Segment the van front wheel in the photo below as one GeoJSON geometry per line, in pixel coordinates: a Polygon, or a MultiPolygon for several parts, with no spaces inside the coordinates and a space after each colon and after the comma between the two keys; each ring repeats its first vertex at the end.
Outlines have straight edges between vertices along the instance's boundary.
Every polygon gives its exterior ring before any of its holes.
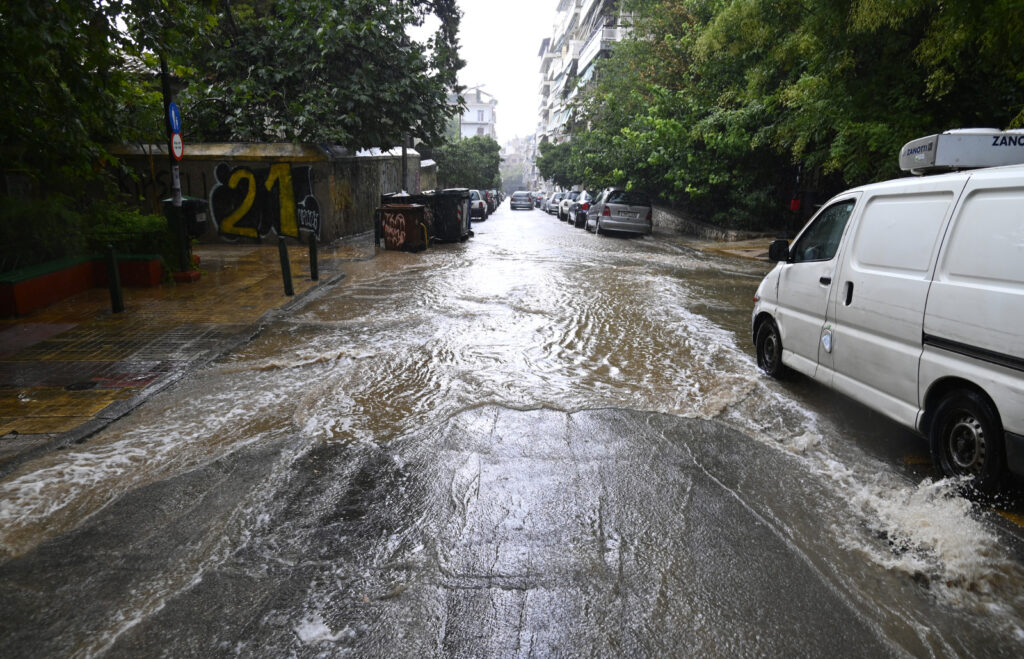
{"type": "Polygon", "coordinates": [[[954,391],[945,397],[936,409],[930,432],[930,444],[932,459],[935,465],[945,476],[952,477],[966,476],[973,477],[972,486],[982,492],[989,493],[997,491],[1002,484],[1005,474],[1005,452],[1002,427],[990,403],[980,394],[971,390],[954,391]]]}
{"type": "Polygon", "coordinates": [[[765,320],[759,328],[756,337],[755,344],[758,366],[768,375],[779,380],[789,374],[789,370],[782,362],[782,343],[780,334],[776,325],[772,320],[765,320]]]}

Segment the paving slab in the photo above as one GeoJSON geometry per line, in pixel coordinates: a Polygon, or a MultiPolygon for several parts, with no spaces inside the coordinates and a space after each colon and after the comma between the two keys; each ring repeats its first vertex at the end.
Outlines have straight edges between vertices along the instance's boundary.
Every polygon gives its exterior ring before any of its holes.
{"type": "Polygon", "coordinates": [[[125,312],[112,314],[107,289],[91,289],[23,317],[0,320],[0,477],[43,451],[81,441],[195,368],[212,360],[255,335],[265,314],[290,307],[317,288],[340,281],[343,262],[373,258],[376,249],[371,235],[364,234],[319,249],[319,282],[311,281],[308,248],[294,243],[288,247],[295,297],[285,296],[277,244],[208,244],[195,246],[201,277],[196,283],[175,283],[172,279],[155,288],[125,288],[125,312]]]}

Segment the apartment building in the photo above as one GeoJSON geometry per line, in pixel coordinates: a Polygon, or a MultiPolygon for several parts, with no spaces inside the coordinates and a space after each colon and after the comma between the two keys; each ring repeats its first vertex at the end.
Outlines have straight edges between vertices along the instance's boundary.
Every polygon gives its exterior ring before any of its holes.
{"type": "Polygon", "coordinates": [[[541,75],[538,142],[549,141],[557,143],[567,140],[567,124],[571,118],[572,103],[580,91],[593,76],[595,65],[599,58],[609,52],[613,44],[624,36],[625,28],[622,14],[615,9],[613,0],[557,0],[556,12],[552,36],[543,40],[539,51],[541,75]]]}
{"type": "Polygon", "coordinates": [[[463,95],[466,102],[466,110],[461,116],[460,134],[463,139],[476,136],[488,136],[497,140],[497,134],[495,129],[496,121],[495,108],[497,104],[497,100],[479,87],[474,87],[464,90],[463,95]]]}

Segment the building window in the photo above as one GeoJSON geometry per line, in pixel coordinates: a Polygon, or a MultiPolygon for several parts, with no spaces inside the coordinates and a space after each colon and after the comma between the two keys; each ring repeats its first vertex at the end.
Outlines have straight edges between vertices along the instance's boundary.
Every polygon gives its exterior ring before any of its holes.
{"type": "Polygon", "coordinates": [[[486,133],[484,133],[484,128],[482,127],[478,127],[477,130],[477,134],[478,136],[482,136],[486,133]]]}
{"type": "Polygon", "coordinates": [[[477,120],[481,122],[485,121],[485,111],[483,110],[478,110],[477,113],[477,120]]]}

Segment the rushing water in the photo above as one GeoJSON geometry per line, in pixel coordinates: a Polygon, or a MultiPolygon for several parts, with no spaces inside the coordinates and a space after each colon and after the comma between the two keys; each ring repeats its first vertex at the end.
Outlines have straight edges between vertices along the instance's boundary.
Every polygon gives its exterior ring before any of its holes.
{"type": "MultiPolygon", "coordinates": [[[[414,254],[382,252],[374,260],[344,264],[345,281],[268,327],[252,343],[151,402],[83,445],[39,460],[0,483],[0,548],[11,562],[34,556],[91,520],[103,520],[136,492],[151,492],[226,463],[262,483],[225,507],[218,522],[167,568],[156,567],[117,602],[110,614],[67,647],[87,656],[109,649],[146,626],[180,593],[194,591],[210,571],[231,562],[244,563],[243,571],[273,572],[276,564],[290,562],[289,539],[316,536],[293,492],[299,463],[305,476],[332,474],[333,501],[373,491],[381,510],[420,511],[420,518],[390,520],[362,559],[377,569],[430,554],[429,567],[450,579],[460,562],[438,546],[446,531],[421,502],[393,503],[382,482],[402,494],[407,462],[441,474],[441,494],[426,487],[420,496],[450,499],[457,490],[463,517],[473,487],[481,499],[481,482],[513,482],[536,464],[506,457],[496,461],[510,470],[501,479],[479,465],[487,446],[456,453],[438,428],[486,426],[493,410],[521,411],[540,425],[592,423],[593,410],[631,410],[645,418],[629,453],[666,445],[664,470],[692,459],[698,479],[708,478],[791,550],[896,652],[945,655],[969,653],[977,639],[991,644],[985,654],[1019,654],[1024,646],[1024,579],[1012,547],[947,483],[921,479],[864,446],[908,442],[907,433],[859,408],[830,409],[838,400],[803,382],[780,384],[764,378],[757,369],[748,340],[750,299],[767,264],[715,255],[657,238],[597,237],[540,213],[503,211],[475,227],[475,239],[414,254]],[[745,439],[726,460],[705,442],[679,448],[679,418],[719,422],[745,439]],[[258,468],[238,455],[263,455],[258,468]],[[760,473],[769,462],[778,473],[760,473]]],[[[332,622],[330,589],[318,581],[307,596],[262,621],[285,629],[314,654],[365,635],[370,622],[332,622]]],[[[535,487],[517,493],[499,528],[523,528],[535,487]]],[[[421,592],[398,587],[381,600],[431,609],[421,592]]],[[[693,651],[727,647],[721,629],[685,641],[693,651]]],[[[620,557],[628,543],[651,533],[648,521],[642,534],[601,538],[605,549],[620,557]]],[[[569,637],[583,653],[615,653],[616,646],[569,637]]],[[[688,537],[665,509],[659,513],[666,536],[688,537]]],[[[557,442],[546,450],[567,462],[581,450],[557,442]]],[[[326,571],[313,579],[350,583],[361,575],[326,571]]],[[[491,566],[497,571],[514,558],[498,555],[491,566]]],[[[380,642],[359,648],[383,650],[400,646],[380,642]]],[[[782,647],[751,642],[735,650],[782,647]]],[[[538,438],[523,453],[547,445],[538,438]]],[[[589,598],[585,584],[571,592],[589,598]]]]}

